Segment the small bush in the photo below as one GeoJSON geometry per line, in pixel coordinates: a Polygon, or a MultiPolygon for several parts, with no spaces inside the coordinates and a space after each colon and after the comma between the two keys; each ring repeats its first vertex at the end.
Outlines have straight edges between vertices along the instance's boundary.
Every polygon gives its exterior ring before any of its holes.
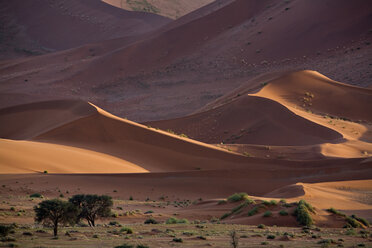
{"type": "Polygon", "coordinates": [[[145,220],[144,224],[158,224],[159,222],[152,218],[148,218],[150,219],[145,220]]]}
{"type": "Polygon", "coordinates": [[[183,239],[181,238],[173,238],[173,242],[183,243],[183,239]]]}
{"type": "Polygon", "coordinates": [[[132,229],[127,227],[124,227],[120,229],[120,232],[128,234],[133,234],[133,230],[132,229]]]}
{"type": "Polygon", "coordinates": [[[275,235],[269,234],[271,235],[267,235],[267,239],[275,239],[277,237],[275,235]]]}
{"type": "Polygon", "coordinates": [[[135,247],[137,248],[149,248],[149,246],[141,244],[140,244],[135,247]]]}
{"type": "Polygon", "coordinates": [[[346,219],[347,224],[352,227],[355,228],[357,228],[362,227],[361,223],[355,219],[351,217],[347,216],[346,219]]]}
{"type": "Polygon", "coordinates": [[[247,198],[248,198],[248,194],[243,192],[241,193],[235,193],[227,198],[227,201],[232,202],[236,202],[241,201],[247,198]]]}
{"type": "Polygon", "coordinates": [[[258,213],[259,208],[260,207],[256,206],[248,212],[248,216],[252,216],[258,213]]]}
{"type": "Polygon", "coordinates": [[[245,201],[236,207],[231,210],[232,213],[236,213],[237,212],[243,208],[251,204],[252,204],[256,203],[253,201],[255,200],[247,199],[245,201]]]}
{"type": "Polygon", "coordinates": [[[336,215],[343,216],[345,217],[346,215],[340,212],[332,207],[333,208],[327,209],[327,211],[336,215]]]}
{"type": "Polygon", "coordinates": [[[0,235],[1,237],[5,237],[14,230],[14,227],[10,225],[0,225],[0,235]]]}
{"type": "Polygon", "coordinates": [[[23,235],[26,236],[32,236],[34,235],[30,232],[23,232],[23,235]]]}
{"type": "Polygon", "coordinates": [[[275,206],[279,203],[275,200],[271,200],[270,203],[270,205],[275,206]]]}
{"type": "Polygon", "coordinates": [[[297,217],[297,221],[302,225],[307,226],[309,226],[313,224],[313,220],[310,214],[310,212],[314,212],[314,210],[312,206],[310,204],[303,200],[300,200],[297,207],[295,211],[295,216],[297,217]]]}
{"type": "Polygon", "coordinates": [[[263,217],[268,217],[272,216],[272,212],[270,211],[266,211],[263,215],[263,217]]]}
{"type": "Polygon", "coordinates": [[[220,218],[221,220],[226,218],[230,216],[231,214],[231,212],[230,212],[223,214],[220,218]]]}
{"type": "Polygon", "coordinates": [[[256,227],[260,229],[265,229],[267,227],[263,224],[260,224],[256,227]]]}
{"type": "Polygon", "coordinates": [[[150,214],[155,212],[151,210],[150,210],[148,211],[147,211],[143,214],[150,214]]]}
{"type": "Polygon", "coordinates": [[[117,226],[121,224],[120,223],[116,221],[111,221],[110,220],[109,225],[113,226],[117,226]]]}
{"type": "Polygon", "coordinates": [[[286,204],[287,203],[285,199],[281,199],[279,202],[282,204],[286,204]]]}
{"type": "Polygon", "coordinates": [[[204,240],[208,239],[204,236],[197,236],[196,238],[199,239],[204,240]]]}
{"type": "Polygon", "coordinates": [[[268,245],[269,243],[265,241],[260,243],[262,244],[260,245],[268,245]]]}
{"type": "Polygon", "coordinates": [[[369,222],[365,219],[360,217],[354,216],[356,215],[351,215],[351,217],[355,219],[364,225],[364,226],[369,227],[370,227],[370,226],[369,222]]]}
{"type": "Polygon", "coordinates": [[[172,217],[168,219],[167,219],[165,223],[168,224],[185,224],[189,223],[187,219],[179,219],[172,217]]]}
{"type": "Polygon", "coordinates": [[[288,214],[289,213],[284,210],[282,210],[278,213],[282,216],[287,216],[288,214]]]}
{"type": "Polygon", "coordinates": [[[42,173],[47,174],[48,174],[48,171],[46,170],[42,173]]]}
{"type": "Polygon", "coordinates": [[[121,245],[113,247],[115,248],[134,248],[134,246],[129,244],[123,244],[121,245]]]}
{"type": "Polygon", "coordinates": [[[43,198],[43,196],[39,193],[35,193],[33,194],[32,194],[28,197],[33,198],[43,198]]]}

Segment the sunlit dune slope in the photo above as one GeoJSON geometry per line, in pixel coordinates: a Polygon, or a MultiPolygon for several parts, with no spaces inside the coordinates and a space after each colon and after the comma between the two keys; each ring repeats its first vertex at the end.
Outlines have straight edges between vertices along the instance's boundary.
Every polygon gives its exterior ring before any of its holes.
{"type": "Polygon", "coordinates": [[[46,171],[49,173],[142,173],[148,171],[127,161],[105,154],[73,147],[51,144],[28,141],[16,141],[4,139],[0,139],[0,174],[11,174],[15,173],[19,174],[26,173],[33,173],[38,172],[42,173],[46,171]]]}

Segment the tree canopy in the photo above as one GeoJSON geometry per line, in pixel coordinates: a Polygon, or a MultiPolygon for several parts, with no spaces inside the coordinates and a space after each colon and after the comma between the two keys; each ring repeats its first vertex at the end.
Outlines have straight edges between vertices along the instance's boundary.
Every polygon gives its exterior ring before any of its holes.
{"type": "Polygon", "coordinates": [[[79,216],[78,214],[78,219],[82,219],[82,218],[87,220],[90,226],[95,226],[95,220],[99,217],[106,217],[110,216],[111,212],[111,208],[113,204],[112,197],[105,195],[86,195],[83,194],[79,195],[75,195],[69,199],[69,202],[76,206],[80,211],[79,216]]]}
{"type": "Polygon", "coordinates": [[[75,205],[74,205],[69,202],[58,199],[54,199],[52,200],[47,200],[40,202],[37,206],[33,207],[36,214],[35,218],[35,222],[42,223],[45,225],[49,225],[53,226],[54,230],[54,236],[57,236],[58,230],[58,224],[64,224],[68,223],[72,224],[77,222],[78,210],[75,205]]]}

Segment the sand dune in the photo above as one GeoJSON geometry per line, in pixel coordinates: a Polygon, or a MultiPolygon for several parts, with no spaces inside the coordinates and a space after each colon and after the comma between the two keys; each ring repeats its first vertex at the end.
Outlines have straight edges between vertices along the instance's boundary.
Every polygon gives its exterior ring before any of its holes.
{"type": "Polygon", "coordinates": [[[112,156],[87,150],[72,147],[28,141],[17,141],[2,139],[0,139],[0,174],[42,173],[46,171],[50,173],[110,173],[114,172],[119,173],[141,173],[148,171],[127,161],[122,160],[112,156]]]}
{"type": "Polygon", "coordinates": [[[40,102],[16,106],[3,109],[0,110],[0,122],[2,123],[0,127],[0,137],[9,139],[22,140],[26,140],[34,137],[47,131],[55,128],[64,124],[96,113],[96,109],[87,103],[82,101],[74,100],[55,100],[57,101],[40,102]]]}
{"type": "Polygon", "coordinates": [[[30,55],[71,48],[83,45],[89,43],[101,41],[119,37],[136,35],[153,30],[169,22],[170,20],[153,14],[127,11],[118,9],[102,2],[100,0],[86,1],[71,1],[67,0],[61,1],[46,1],[42,0],[30,1],[23,1],[16,0],[12,1],[3,1],[0,5],[0,9],[7,39],[14,43],[9,46],[6,39],[1,42],[1,46],[5,51],[1,57],[8,55],[23,55],[30,55]],[[38,15],[34,13],[43,13],[43,15],[38,15]]]}
{"type": "Polygon", "coordinates": [[[158,1],[154,0],[144,1],[133,1],[111,0],[103,0],[103,1],[116,7],[121,8],[127,10],[148,12],[151,13],[155,13],[169,18],[176,19],[188,13],[200,8],[205,5],[214,1],[215,0],[164,0],[158,1]]]}
{"type": "MultiPolygon", "coordinates": [[[[364,62],[369,56],[368,38],[370,5],[361,0],[353,1],[311,1],[299,0],[288,3],[273,1],[250,1],[241,0],[232,2],[221,8],[215,5],[185,16],[154,33],[128,41],[128,37],[121,38],[113,44],[97,44],[93,47],[86,47],[72,51],[23,60],[8,62],[0,68],[0,93],[33,95],[34,99],[45,100],[66,97],[79,97],[96,104],[120,116],[126,116],[137,121],[156,120],[183,116],[194,111],[257,75],[267,71],[281,71],[285,68],[311,68],[320,66],[319,61],[326,63],[321,69],[323,73],[332,72],[332,77],[346,77],[343,63],[358,64],[355,70],[347,70],[348,82],[363,83],[362,77],[369,83],[369,70],[364,62]],[[338,68],[329,66],[331,58],[337,59],[338,68]],[[321,16],[314,20],[313,16],[321,16]]],[[[21,97],[18,103],[24,103],[21,97]]]]}
{"type": "Polygon", "coordinates": [[[334,81],[317,72],[311,71],[301,71],[288,74],[275,80],[269,81],[267,85],[255,95],[275,100],[285,105],[294,106],[299,106],[305,109],[308,109],[316,113],[333,116],[334,117],[350,119],[356,121],[361,120],[371,122],[372,120],[372,91],[369,89],[361,88],[334,81]]]}
{"type": "Polygon", "coordinates": [[[184,133],[194,139],[209,143],[228,143],[270,145],[303,145],[318,144],[328,142],[335,142],[342,137],[342,135],[324,127],[313,123],[296,115],[281,105],[274,101],[259,97],[244,95],[229,103],[209,111],[181,118],[166,121],[150,122],[145,124],[165,130],[169,129],[173,130],[177,133],[184,133]]]}

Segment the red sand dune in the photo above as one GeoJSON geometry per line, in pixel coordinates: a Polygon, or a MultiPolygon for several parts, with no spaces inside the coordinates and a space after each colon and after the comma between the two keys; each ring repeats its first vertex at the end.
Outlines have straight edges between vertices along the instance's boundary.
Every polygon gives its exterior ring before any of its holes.
{"type": "Polygon", "coordinates": [[[185,117],[176,119],[146,123],[144,124],[165,130],[170,129],[178,133],[184,133],[194,139],[209,143],[228,143],[270,145],[276,145],[289,146],[317,144],[328,142],[334,142],[342,138],[341,134],[309,121],[293,113],[283,106],[276,102],[268,99],[254,96],[244,95],[231,102],[214,109],[185,117]]]}
{"type": "Polygon", "coordinates": [[[270,75],[257,79],[254,86],[251,81],[247,86],[243,86],[212,103],[209,104],[196,114],[176,119],[151,122],[145,124],[165,130],[170,129],[178,133],[184,133],[197,140],[209,143],[227,143],[273,145],[302,145],[317,144],[329,142],[340,142],[341,134],[305,119],[285,107],[290,106],[297,108],[305,108],[321,115],[327,115],[357,120],[371,121],[372,105],[372,91],[336,82],[318,73],[309,71],[301,71],[286,74],[270,75]],[[255,96],[246,94],[257,91],[257,86],[261,87],[265,85],[255,96]],[[304,98],[309,99],[304,102],[304,98]]]}
{"type": "Polygon", "coordinates": [[[27,54],[27,50],[33,53],[66,49],[75,47],[90,43],[121,37],[137,35],[151,31],[169,22],[170,20],[153,14],[121,10],[104,3],[99,0],[84,1],[80,0],[72,0],[55,1],[37,0],[31,1],[14,0],[10,1],[3,1],[0,5],[0,10],[6,31],[4,30],[9,36],[9,41],[14,44],[7,45],[6,41],[3,41],[1,45],[5,48],[5,54],[15,52],[11,49],[19,50],[19,54],[27,54]]]}
{"type": "MultiPolygon", "coordinates": [[[[0,68],[1,82],[0,93],[19,93],[34,95],[34,99],[49,99],[55,97],[77,96],[94,103],[122,116],[127,115],[136,120],[153,120],[168,117],[181,116],[196,110],[212,99],[236,87],[241,83],[263,71],[280,69],[284,60],[296,61],[295,66],[301,67],[303,55],[315,60],[327,61],[331,55],[327,50],[338,51],[353,45],[352,40],[357,41],[368,39],[370,4],[366,1],[306,1],[302,0],[292,1],[288,4],[282,2],[257,0],[253,1],[238,0],[207,14],[210,7],[213,11],[216,6],[206,6],[204,11],[189,14],[157,32],[141,38],[138,42],[123,42],[122,47],[119,40],[112,47],[108,46],[103,53],[89,52],[87,48],[56,54],[52,56],[43,56],[31,59],[8,62],[0,68]],[[180,92],[191,95],[185,98],[180,92]],[[319,50],[322,55],[316,55],[319,50]],[[111,101],[105,101],[109,97],[111,101]],[[138,113],[139,107],[142,111],[138,113]]],[[[369,50],[368,45],[363,45],[360,58],[364,59],[369,50]]],[[[326,72],[331,70],[329,66],[325,66],[321,69],[326,72]]]]}

